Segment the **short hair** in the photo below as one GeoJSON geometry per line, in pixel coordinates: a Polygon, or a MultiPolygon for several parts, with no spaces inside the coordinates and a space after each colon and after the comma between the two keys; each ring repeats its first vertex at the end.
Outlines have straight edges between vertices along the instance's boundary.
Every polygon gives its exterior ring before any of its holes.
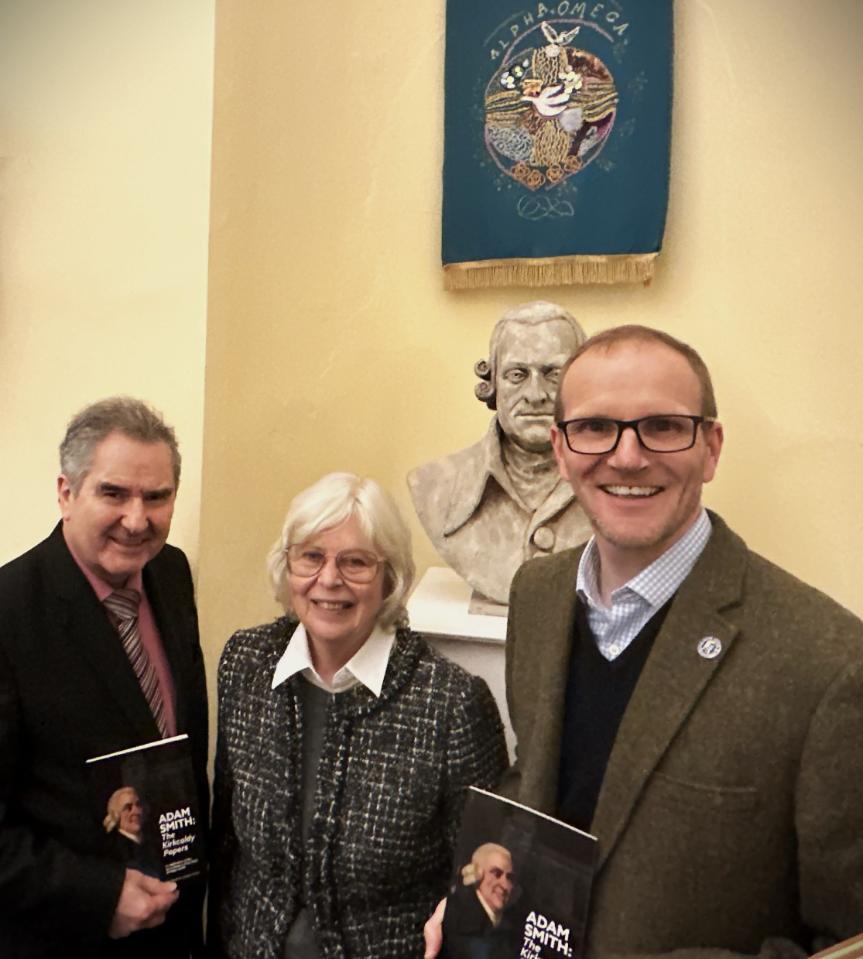
{"type": "Polygon", "coordinates": [[[115,396],[92,403],[80,411],[70,420],[59,448],[61,472],[69,482],[73,492],[78,492],[91,467],[96,447],[112,433],[117,432],[142,443],[165,443],[171,452],[174,486],[180,485],[181,457],[173,428],[166,424],[161,414],[141,400],[126,396],[115,396]]]}
{"type": "Polygon", "coordinates": [[[328,474],[295,496],[290,505],[279,537],[268,554],[267,567],[275,597],[289,614],[293,612],[291,605],[286,552],[289,546],[304,542],[319,532],[337,526],[352,516],[356,518],[363,533],[373,541],[386,560],[383,605],[376,621],[381,627],[408,626],[408,617],[405,602],[413,582],[415,570],[412,554],[410,532],[395,503],[388,493],[374,480],[343,472],[328,474]]]}
{"type": "Polygon", "coordinates": [[[512,862],[512,853],[505,847],[495,843],[485,843],[475,849],[471,857],[471,861],[461,869],[462,884],[467,885],[476,885],[482,880],[485,870],[488,856],[492,853],[497,853],[507,856],[512,862]]]}
{"type": "Polygon", "coordinates": [[[127,800],[127,796],[131,795],[140,802],[140,798],[137,792],[133,787],[126,786],[118,789],[113,792],[110,797],[107,804],[107,814],[103,821],[103,826],[106,832],[110,832],[117,828],[119,824],[121,811],[127,800]]]}
{"type": "Polygon", "coordinates": [[[538,325],[549,321],[560,320],[569,325],[573,333],[575,341],[575,349],[579,348],[586,338],[586,333],[575,318],[561,306],[548,301],[538,300],[516,306],[503,314],[494,326],[490,339],[488,360],[480,359],[474,366],[474,373],[483,381],[475,385],[475,396],[492,410],[496,410],[496,393],[495,384],[499,359],[500,342],[507,327],[512,324],[538,325]]]}
{"type": "Polygon", "coordinates": [[[698,380],[701,392],[701,408],[700,415],[708,419],[714,419],[718,416],[717,404],[710,374],[706,364],[696,350],[688,344],[660,330],[642,325],[631,324],[612,328],[599,332],[583,342],[561,371],[555,402],[554,413],[555,422],[560,422],[564,416],[562,389],[567,372],[574,362],[590,350],[600,348],[609,351],[617,344],[627,342],[661,343],[684,357],[698,380]]]}

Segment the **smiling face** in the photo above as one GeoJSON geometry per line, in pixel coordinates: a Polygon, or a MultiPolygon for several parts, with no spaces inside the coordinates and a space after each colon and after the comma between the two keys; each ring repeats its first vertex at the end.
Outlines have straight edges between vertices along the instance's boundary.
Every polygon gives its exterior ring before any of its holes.
{"type": "Polygon", "coordinates": [[[58,477],[58,496],[62,515],[64,538],[75,556],[93,575],[118,588],[162,550],[169,532],[176,492],[170,448],[165,442],[143,443],[114,431],[96,446],[89,470],[76,493],[65,475],[58,477]]]}
{"type": "Polygon", "coordinates": [[[497,418],[505,435],[523,449],[532,452],[548,451],[550,444],[550,431],[553,421],[553,408],[560,370],[577,347],[575,333],[568,323],[562,320],[552,320],[537,324],[510,322],[504,330],[497,348],[498,355],[495,382],[497,418]]]}
{"type": "Polygon", "coordinates": [[[321,674],[330,673],[348,661],[367,639],[373,630],[384,601],[384,565],[380,564],[374,579],[368,583],[349,582],[342,577],[336,565],[336,554],[346,550],[362,550],[381,555],[376,546],[363,532],[356,518],[352,515],[339,525],[312,535],[301,545],[314,547],[326,555],[326,561],[318,573],[310,577],[303,577],[287,572],[291,607],[306,630],[314,665],[321,674]]]}
{"type": "MultiPolygon", "coordinates": [[[[573,454],[557,427],[552,430],[552,443],[562,477],[567,478],[594,528],[601,561],[603,588],[610,577],[620,585],[656,559],[685,533],[700,511],[702,485],[713,478],[723,441],[722,427],[717,423],[698,430],[693,448],[675,453],[653,453],[642,448],[633,429],[625,429],[614,452],[602,455],[573,454]]],[[[674,413],[698,415],[701,410],[701,387],[685,356],[657,341],[627,340],[608,347],[589,349],[570,366],[563,384],[561,396],[565,420],[595,416],[630,420],[653,414],[674,413]]]]}
{"type": "Polygon", "coordinates": [[[511,856],[502,848],[491,850],[485,853],[484,860],[482,864],[483,873],[478,887],[478,891],[490,909],[499,917],[510,898],[513,887],[513,865],[511,856]]]}

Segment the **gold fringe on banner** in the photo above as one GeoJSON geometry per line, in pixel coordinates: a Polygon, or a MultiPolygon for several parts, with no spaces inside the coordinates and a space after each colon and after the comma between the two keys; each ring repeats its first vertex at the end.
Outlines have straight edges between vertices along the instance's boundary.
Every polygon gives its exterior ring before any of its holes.
{"type": "Polygon", "coordinates": [[[585,255],[562,257],[501,259],[444,264],[444,289],[455,290],[515,286],[533,287],[578,284],[649,283],[653,276],[656,253],[647,254],[585,255]]]}

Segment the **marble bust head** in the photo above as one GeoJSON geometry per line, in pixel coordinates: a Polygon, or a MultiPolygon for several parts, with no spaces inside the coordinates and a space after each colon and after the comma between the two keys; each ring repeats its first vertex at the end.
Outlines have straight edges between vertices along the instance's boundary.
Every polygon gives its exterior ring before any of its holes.
{"type": "Polygon", "coordinates": [[[488,359],[479,360],[473,369],[481,382],[475,386],[475,395],[495,413],[486,436],[473,446],[419,467],[409,474],[408,481],[416,512],[438,552],[479,594],[506,604],[512,575],[525,558],[582,543],[589,535],[589,525],[567,484],[559,477],[550,442],[555,395],[562,367],[586,337],[583,329],[564,308],[546,301],[534,301],[508,310],[497,322],[491,334],[488,359]]]}
{"type": "Polygon", "coordinates": [[[506,439],[529,452],[549,452],[554,401],[561,368],[585,338],[584,332],[572,316],[554,304],[543,301],[535,301],[507,311],[497,322],[492,332],[489,349],[489,360],[479,360],[473,369],[483,382],[475,387],[476,396],[497,413],[497,421],[506,439]]]}

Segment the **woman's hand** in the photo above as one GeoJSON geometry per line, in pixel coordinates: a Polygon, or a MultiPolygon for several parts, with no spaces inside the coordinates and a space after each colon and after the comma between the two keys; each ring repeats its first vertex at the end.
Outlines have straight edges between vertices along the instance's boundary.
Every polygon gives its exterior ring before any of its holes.
{"type": "Polygon", "coordinates": [[[435,959],[441,950],[443,937],[442,928],[443,918],[446,906],[446,898],[439,902],[434,911],[425,924],[424,929],[425,948],[424,959],[435,959]]]}

